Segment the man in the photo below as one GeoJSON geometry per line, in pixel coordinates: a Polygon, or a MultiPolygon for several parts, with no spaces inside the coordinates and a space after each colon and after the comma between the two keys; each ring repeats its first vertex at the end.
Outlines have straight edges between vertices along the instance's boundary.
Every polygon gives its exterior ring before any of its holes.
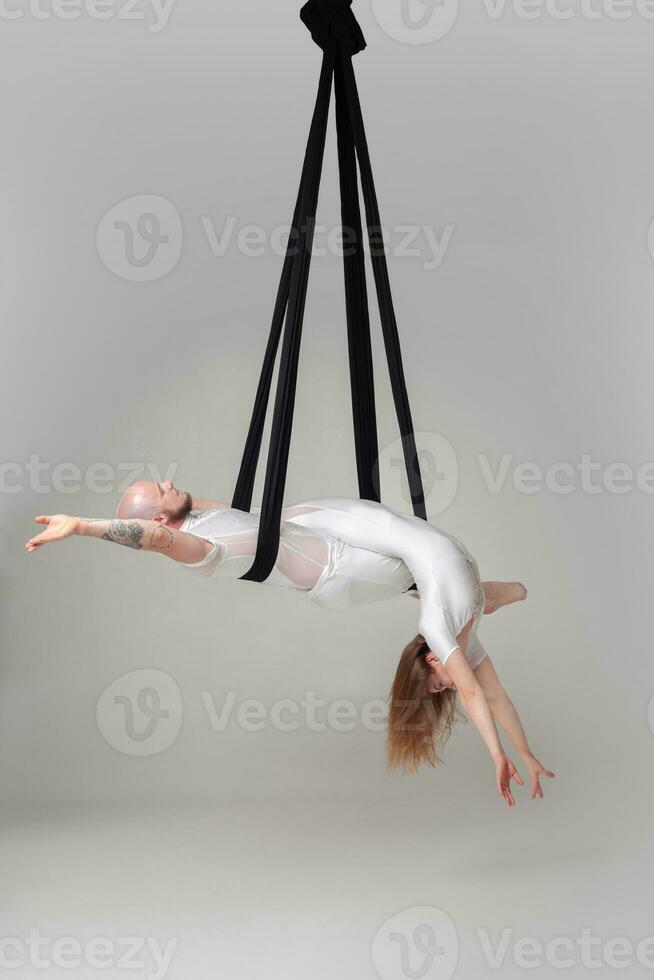
{"type": "Polygon", "coordinates": [[[138,481],[130,486],[122,496],[114,519],[87,519],[66,515],[38,516],[36,522],[46,526],[46,530],[30,539],[26,545],[28,552],[33,552],[45,544],[62,540],[73,535],[98,538],[146,551],[160,552],[181,563],[193,564],[206,558],[212,549],[212,543],[207,539],[180,530],[192,511],[227,508],[225,503],[194,498],[187,492],[178,489],[170,482],[138,481]]]}

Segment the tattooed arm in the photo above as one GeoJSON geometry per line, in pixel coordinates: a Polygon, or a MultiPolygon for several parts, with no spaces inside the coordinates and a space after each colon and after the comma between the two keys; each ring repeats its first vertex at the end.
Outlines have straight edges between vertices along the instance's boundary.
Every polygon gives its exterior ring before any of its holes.
{"type": "Polygon", "coordinates": [[[186,563],[194,563],[200,561],[211,551],[212,545],[209,541],[153,521],[136,519],[123,520],[119,519],[105,519],[91,520],[61,514],[36,517],[36,523],[46,525],[46,529],[26,543],[27,552],[33,552],[44,544],[61,540],[74,535],[93,537],[121,544],[134,549],[162,553],[175,560],[186,563]]]}

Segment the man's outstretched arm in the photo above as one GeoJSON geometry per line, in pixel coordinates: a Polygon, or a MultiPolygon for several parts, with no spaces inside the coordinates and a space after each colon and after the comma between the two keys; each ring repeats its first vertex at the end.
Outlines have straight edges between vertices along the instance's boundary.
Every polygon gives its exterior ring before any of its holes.
{"type": "Polygon", "coordinates": [[[46,526],[45,530],[25,543],[27,551],[31,553],[44,545],[76,535],[111,541],[134,549],[162,553],[175,560],[186,563],[194,563],[200,561],[211,551],[212,545],[209,541],[153,521],[137,519],[85,519],[62,514],[36,517],[36,522],[46,526]]]}

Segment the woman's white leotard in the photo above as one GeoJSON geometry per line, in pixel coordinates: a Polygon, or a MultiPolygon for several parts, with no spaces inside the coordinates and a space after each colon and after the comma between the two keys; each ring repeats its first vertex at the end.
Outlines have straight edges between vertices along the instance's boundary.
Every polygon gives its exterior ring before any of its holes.
{"type": "MultiPolygon", "coordinates": [[[[419,628],[431,649],[443,663],[458,646],[456,638],[470,620],[474,622],[465,652],[471,666],[477,666],[486,654],[476,633],[485,602],[478,566],[474,558],[460,541],[418,518],[404,514],[375,502],[345,498],[329,498],[309,501],[290,510],[305,511],[287,516],[286,520],[334,538],[356,550],[360,549],[401,559],[407,570],[410,581],[415,581],[420,595],[420,611],[419,628]]],[[[314,601],[330,605],[330,590],[339,588],[339,574],[348,579],[348,554],[331,576],[328,572],[312,591],[314,601]]]]}
{"type": "MultiPolygon", "coordinates": [[[[388,598],[405,593],[414,580],[420,592],[420,630],[433,652],[444,662],[457,646],[456,637],[471,619],[475,621],[465,654],[472,667],[477,665],[486,654],[476,636],[476,627],[485,602],[476,562],[459,541],[421,520],[372,502],[339,497],[310,501],[285,511],[280,530],[280,546],[276,564],[266,583],[303,590],[310,600],[332,610],[388,598]]],[[[180,529],[210,541],[214,545],[203,561],[183,566],[206,576],[216,573],[238,578],[250,567],[256,549],[259,515],[226,508],[190,513],[180,529]]]]}

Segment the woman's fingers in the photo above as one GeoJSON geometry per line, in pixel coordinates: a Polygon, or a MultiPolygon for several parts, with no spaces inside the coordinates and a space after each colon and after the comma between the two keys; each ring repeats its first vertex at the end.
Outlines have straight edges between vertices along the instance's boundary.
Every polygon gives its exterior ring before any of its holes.
{"type": "Polygon", "coordinates": [[[550,778],[555,778],[555,774],[551,771],[547,770],[541,766],[533,773],[532,788],[533,790],[532,795],[532,799],[536,799],[536,794],[540,799],[544,798],[544,795],[542,787],[540,783],[540,776],[544,775],[550,778]]]}
{"type": "Polygon", "coordinates": [[[515,801],[510,790],[509,786],[501,781],[498,781],[498,791],[500,796],[504,798],[509,806],[515,805],[515,801]]]}
{"type": "Polygon", "coordinates": [[[514,770],[512,778],[514,778],[519,785],[524,785],[524,781],[520,775],[520,774],[517,770],[514,770]]]}

